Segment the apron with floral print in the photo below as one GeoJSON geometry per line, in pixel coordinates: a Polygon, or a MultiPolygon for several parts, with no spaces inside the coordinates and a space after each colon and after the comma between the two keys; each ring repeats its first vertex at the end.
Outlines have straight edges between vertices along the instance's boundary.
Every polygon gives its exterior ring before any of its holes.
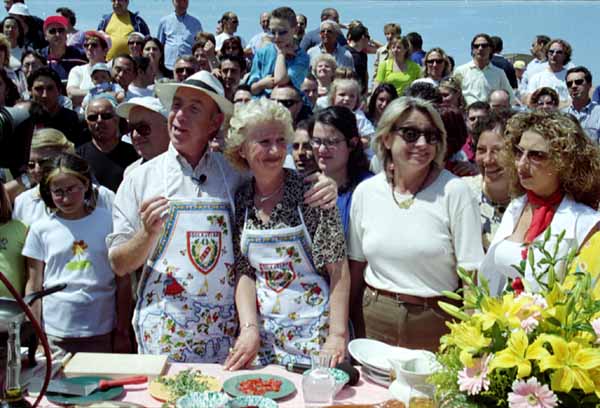
{"type": "MultiPolygon", "coordinates": [[[[237,329],[237,315],[234,302],[235,276],[231,225],[233,202],[229,193],[229,201],[212,198],[170,198],[170,207],[162,232],[155,249],[144,268],[138,289],[138,299],[133,321],[140,354],[167,354],[170,361],[180,362],[207,363],[223,362],[233,344],[237,329]]],[[[226,187],[227,183],[221,167],[221,172],[226,187]]]]}
{"type": "Polygon", "coordinates": [[[310,255],[311,239],[305,227],[301,211],[298,209],[302,224],[296,227],[278,229],[252,230],[246,228],[247,210],[241,240],[241,251],[255,270],[256,278],[257,305],[261,322],[261,346],[258,356],[261,364],[275,363],[284,365],[295,362],[310,363],[310,354],[319,350],[324,342],[328,331],[329,313],[329,286],[326,280],[317,270],[310,255]]]}

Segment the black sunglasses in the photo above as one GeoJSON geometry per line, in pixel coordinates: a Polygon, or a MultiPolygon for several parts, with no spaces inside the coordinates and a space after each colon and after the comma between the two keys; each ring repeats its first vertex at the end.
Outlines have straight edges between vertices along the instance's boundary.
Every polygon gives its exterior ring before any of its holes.
{"type": "Polygon", "coordinates": [[[98,114],[91,114],[86,117],[86,119],[90,122],[97,122],[99,118],[106,121],[114,118],[114,113],[102,113],[98,114]]]}
{"type": "Polygon", "coordinates": [[[58,34],[62,34],[66,32],[65,28],[51,28],[47,30],[50,35],[54,35],[58,33],[58,34]]]}
{"type": "Polygon", "coordinates": [[[134,131],[138,133],[139,135],[143,136],[147,136],[151,134],[152,130],[149,124],[148,124],[144,122],[141,122],[137,123],[130,123],[130,129],[132,132],[134,131]]]}
{"type": "Polygon", "coordinates": [[[490,44],[488,43],[480,43],[478,44],[473,44],[472,48],[486,48],[490,47],[490,44]]]}
{"type": "Polygon", "coordinates": [[[410,127],[392,127],[392,132],[396,133],[407,143],[415,143],[423,136],[428,144],[433,145],[437,144],[441,141],[441,137],[439,131],[435,130],[421,130],[416,128],[410,127]]]}
{"type": "Polygon", "coordinates": [[[582,85],[585,83],[585,79],[581,78],[579,79],[567,81],[566,82],[567,87],[571,88],[574,84],[578,86],[582,85]]]}
{"type": "Polygon", "coordinates": [[[177,67],[179,68],[175,68],[175,72],[178,74],[188,73],[192,74],[196,72],[193,68],[189,67],[177,67]]]}
{"type": "Polygon", "coordinates": [[[444,62],[444,60],[440,58],[441,59],[428,59],[426,62],[426,64],[433,65],[434,63],[439,64],[443,64],[444,62]]]}
{"type": "Polygon", "coordinates": [[[129,40],[128,45],[143,45],[144,43],[144,41],[130,41],[129,40]]]}
{"type": "Polygon", "coordinates": [[[272,99],[277,102],[278,102],[284,106],[284,107],[289,108],[299,102],[299,100],[293,99],[272,99]]]}

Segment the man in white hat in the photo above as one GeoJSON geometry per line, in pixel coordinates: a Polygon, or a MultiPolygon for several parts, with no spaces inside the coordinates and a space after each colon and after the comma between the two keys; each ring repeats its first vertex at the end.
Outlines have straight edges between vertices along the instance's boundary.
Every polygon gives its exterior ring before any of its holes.
{"type": "Polygon", "coordinates": [[[124,172],[124,178],[133,170],[146,162],[163,153],[167,150],[169,143],[169,136],[167,126],[167,121],[168,113],[158,98],[152,97],[134,97],[128,101],[120,104],[117,108],[117,114],[128,121],[131,132],[131,140],[134,147],[140,158],[126,168],[124,172]]]}
{"type": "MultiPolygon", "coordinates": [[[[164,106],[170,110],[168,117],[169,146],[167,151],[130,173],[118,190],[113,209],[113,233],[106,238],[111,266],[117,275],[124,276],[143,266],[133,323],[140,354],[168,354],[170,361],[193,362],[224,362],[234,342],[238,324],[234,298],[235,276],[232,241],[232,226],[233,198],[236,190],[247,176],[237,173],[221,155],[207,150],[209,140],[216,135],[233,111],[233,106],[225,97],[222,85],[212,74],[202,70],[180,83],[161,83],[156,86],[157,94],[164,106]]],[[[306,201],[322,205],[334,204],[337,193],[328,181],[325,189],[321,189],[306,201]]],[[[241,322],[242,330],[257,330],[256,326],[246,326],[241,322]]]]}

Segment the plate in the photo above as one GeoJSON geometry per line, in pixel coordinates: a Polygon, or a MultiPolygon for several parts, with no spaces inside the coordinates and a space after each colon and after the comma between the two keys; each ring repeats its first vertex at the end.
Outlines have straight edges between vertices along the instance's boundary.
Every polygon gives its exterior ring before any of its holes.
{"type": "Polygon", "coordinates": [[[389,345],[380,341],[369,339],[354,339],[348,345],[348,349],[353,358],[359,362],[364,366],[368,366],[373,371],[382,374],[388,374],[392,371],[392,367],[388,359],[408,360],[415,357],[419,354],[423,353],[434,354],[424,350],[418,350],[399,347],[389,345]]]}
{"type": "Polygon", "coordinates": [[[260,396],[241,396],[227,402],[224,408],[246,408],[250,406],[260,408],[277,408],[277,404],[274,400],[260,396]]]}
{"type": "MultiPolygon", "coordinates": [[[[149,383],[148,390],[151,396],[157,400],[163,402],[173,399],[169,389],[165,384],[159,382],[158,379],[156,379],[149,383]]],[[[210,376],[201,375],[196,378],[200,381],[205,380],[208,387],[206,391],[213,391],[217,392],[222,390],[222,384],[217,378],[210,376]]],[[[176,375],[170,375],[165,378],[174,378],[176,375]]]]}
{"type": "MultiPolygon", "coordinates": [[[[77,396],[48,392],[46,395],[47,400],[52,403],[59,405],[88,405],[94,402],[100,402],[114,399],[121,395],[124,391],[124,386],[120,386],[107,389],[108,390],[97,390],[86,396],[77,396]]],[[[85,385],[98,382],[103,379],[109,380],[112,378],[93,376],[83,376],[79,377],[65,378],[63,381],[74,384],[85,385]]]]}
{"type": "Polygon", "coordinates": [[[267,392],[262,396],[276,400],[284,398],[292,394],[296,391],[296,388],[292,382],[283,377],[275,375],[265,374],[246,374],[244,375],[240,375],[230,378],[223,383],[223,390],[228,394],[234,397],[246,396],[248,395],[239,390],[239,384],[244,381],[252,379],[261,379],[265,381],[272,379],[278,380],[282,382],[280,390],[277,392],[267,392]]]}
{"type": "Polygon", "coordinates": [[[393,397],[403,402],[408,405],[410,396],[411,387],[407,384],[396,380],[391,383],[388,389],[393,397]]]}
{"type": "Polygon", "coordinates": [[[362,369],[362,376],[369,381],[381,386],[386,387],[386,388],[390,386],[391,381],[388,375],[384,376],[383,376],[377,373],[374,373],[371,371],[365,366],[363,366],[362,369]]]}
{"type": "Polygon", "coordinates": [[[229,399],[225,393],[208,391],[210,392],[193,392],[179,398],[176,402],[176,408],[221,408],[229,399]]]}

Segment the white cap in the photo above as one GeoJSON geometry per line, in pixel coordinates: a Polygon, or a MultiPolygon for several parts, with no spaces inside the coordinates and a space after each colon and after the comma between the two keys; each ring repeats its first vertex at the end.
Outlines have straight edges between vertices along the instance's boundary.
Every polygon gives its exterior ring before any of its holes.
{"type": "Polygon", "coordinates": [[[31,16],[30,12],[29,11],[28,6],[22,3],[14,3],[11,7],[8,12],[8,14],[24,16],[31,16]]]}
{"type": "Polygon", "coordinates": [[[147,96],[145,97],[134,97],[130,99],[126,102],[121,103],[117,108],[117,113],[121,118],[129,119],[129,114],[132,108],[139,106],[150,110],[158,113],[167,118],[168,112],[162,104],[159,99],[154,97],[147,96]]]}

